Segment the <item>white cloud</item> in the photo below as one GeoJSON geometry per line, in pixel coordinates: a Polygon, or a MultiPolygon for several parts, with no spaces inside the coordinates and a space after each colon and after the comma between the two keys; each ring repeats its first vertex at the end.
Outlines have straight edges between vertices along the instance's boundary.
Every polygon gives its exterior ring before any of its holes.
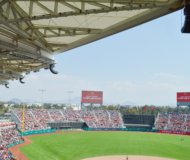
{"type": "Polygon", "coordinates": [[[168,83],[164,83],[152,82],[147,82],[146,86],[157,87],[155,88],[162,87],[167,88],[171,87],[168,83]]]}
{"type": "Polygon", "coordinates": [[[28,79],[37,80],[38,80],[38,76],[34,75],[29,75],[31,76],[27,76],[28,79]]]}
{"type": "Polygon", "coordinates": [[[166,73],[156,73],[155,76],[159,76],[167,78],[179,78],[180,76],[170,74],[166,73]]]}
{"type": "Polygon", "coordinates": [[[169,83],[164,82],[150,81],[146,82],[142,84],[137,83],[133,83],[125,81],[121,81],[117,82],[109,82],[107,86],[110,91],[108,92],[113,93],[112,97],[116,99],[116,98],[122,102],[127,101],[131,101],[141,105],[147,104],[162,105],[166,105],[172,103],[176,104],[176,93],[180,91],[189,91],[190,89],[190,85],[185,85],[169,83]],[[118,97],[116,96],[119,95],[118,97]]]}
{"type": "Polygon", "coordinates": [[[190,86],[187,80],[180,79],[180,83],[176,83],[175,78],[164,81],[159,81],[158,79],[154,80],[149,80],[144,82],[138,81],[135,83],[132,81],[113,81],[110,79],[109,81],[105,82],[98,83],[97,81],[90,81],[84,78],[65,75],[40,74],[32,75],[27,76],[25,80],[24,79],[25,84],[22,84],[18,81],[13,81],[10,85],[9,90],[2,86],[0,95],[2,100],[9,100],[12,98],[28,99],[41,100],[41,92],[39,92],[39,89],[45,89],[46,91],[44,94],[44,101],[52,101],[59,100],[68,99],[68,95],[67,91],[73,91],[71,97],[81,96],[81,90],[98,90],[104,92],[104,102],[116,102],[121,104],[126,101],[130,101],[136,103],[140,105],[149,104],[159,105],[163,104],[165,105],[176,102],[176,92],[182,91],[181,92],[190,90],[190,86]]]}

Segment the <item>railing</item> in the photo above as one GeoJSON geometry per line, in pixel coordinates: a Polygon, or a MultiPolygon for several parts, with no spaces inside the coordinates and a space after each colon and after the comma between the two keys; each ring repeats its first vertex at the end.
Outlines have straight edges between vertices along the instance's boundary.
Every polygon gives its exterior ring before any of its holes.
{"type": "Polygon", "coordinates": [[[22,142],[18,142],[13,144],[7,145],[7,148],[13,147],[13,146],[24,143],[26,141],[20,141],[22,142]]]}
{"type": "Polygon", "coordinates": [[[148,132],[157,132],[160,130],[156,129],[150,129],[136,128],[88,128],[83,130],[90,131],[133,131],[148,132]]]}
{"type": "Polygon", "coordinates": [[[5,129],[14,128],[17,126],[15,125],[10,126],[0,127],[0,131],[5,129]]]}
{"type": "Polygon", "coordinates": [[[25,136],[37,134],[41,134],[50,133],[55,133],[56,131],[56,129],[50,129],[46,130],[40,130],[30,131],[26,131],[22,133],[24,137],[25,136]]]}

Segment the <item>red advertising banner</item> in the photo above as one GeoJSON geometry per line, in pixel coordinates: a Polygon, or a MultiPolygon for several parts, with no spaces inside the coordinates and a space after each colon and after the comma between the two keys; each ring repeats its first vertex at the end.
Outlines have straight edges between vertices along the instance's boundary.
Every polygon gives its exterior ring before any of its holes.
{"type": "Polygon", "coordinates": [[[190,102],[190,92],[178,92],[177,95],[177,102],[190,102]]]}
{"type": "Polygon", "coordinates": [[[159,133],[163,133],[174,134],[186,135],[190,135],[190,132],[187,132],[175,131],[161,130],[159,130],[159,133]]]}
{"type": "Polygon", "coordinates": [[[81,102],[84,103],[103,103],[103,92],[101,91],[82,91],[82,97],[81,102]]]}

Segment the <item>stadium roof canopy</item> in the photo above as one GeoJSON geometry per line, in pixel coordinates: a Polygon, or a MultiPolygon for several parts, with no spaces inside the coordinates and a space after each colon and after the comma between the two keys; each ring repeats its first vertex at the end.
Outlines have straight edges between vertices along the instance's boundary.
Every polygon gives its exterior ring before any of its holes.
{"type": "Polygon", "coordinates": [[[0,84],[9,84],[9,80],[19,79],[22,83],[22,78],[31,71],[37,72],[39,69],[44,68],[49,69],[55,73],[53,69],[55,62],[53,56],[55,55],[106,37],[128,29],[157,18],[178,10],[182,8],[184,5],[182,0],[0,0],[0,84]]]}

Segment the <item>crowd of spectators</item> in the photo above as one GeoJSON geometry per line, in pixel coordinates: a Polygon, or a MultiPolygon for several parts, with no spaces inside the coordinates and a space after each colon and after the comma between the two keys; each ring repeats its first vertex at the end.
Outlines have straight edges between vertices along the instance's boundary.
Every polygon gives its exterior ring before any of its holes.
{"type": "Polygon", "coordinates": [[[159,122],[164,123],[168,123],[169,116],[168,118],[169,115],[166,113],[159,113],[158,122],[161,123],[159,122]]]}
{"type": "Polygon", "coordinates": [[[79,121],[83,119],[81,119],[81,115],[80,111],[72,110],[65,110],[67,111],[62,110],[62,112],[65,118],[65,120],[70,121],[79,121]]]}
{"type": "Polygon", "coordinates": [[[187,116],[187,114],[177,113],[170,113],[170,122],[173,123],[178,123],[183,124],[185,120],[185,119],[187,116]]]}
{"type": "MultiPolygon", "coordinates": [[[[31,110],[26,109],[25,112],[25,117],[24,121],[34,121],[35,119],[32,114],[31,111],[31,110]]],[[[23,120],[23,110],[21,109],[18,109],[14,110],[21,121],[23,120]]]]}
{"type": "MultiPolygon", "coordinates": [[[[26,109],[25,114],[25,126],[24,130],[26,131],[37,130],[49,129],[48,125],[45,123],[51,121],[51,122],[56,121],[62,122],[65,121],[82,121],[86,122],[89,127],[94,128],[121,128],[123,123],[122,119],[120,115],[120,112],[116,111],[93,110],[89,111],[90,110],[81,110],[77,111],[71,110],[58,110],[38,109],[26,109]]],[[[20,120],[19,126],[21,127],[22,126],[23,110],[21,109],[15,109],[14,111],[20,120]]]]}
{"type": "MultiPolygon", "coordinates": [[[[50,129],[50,128],[45,122],[40,120],[41,121],[25,121],[24,124],[24,130],[26,131],[39,130],[50,129]]],[[[22,127],[22,122],[19,122],[18,124],[21,129],[22,127]]]]}
{"type": "Polygon", "coordinates": [[[24,140],[21,136],[20,132],[13,128],[8,128],[10,129],[2,129],[0,132],[0,160],[16,160],[16,156],[15,158],[13,154],[12,156],[12,154],[9,150],[7,146],[13,144],[24,140]]]}
{"type": "Polygon", "coordinates": [[[12,127],[10,126],[15,127],[15,122],[10,122],[6,121],[8,122],[0,122],[0,128],[3,127],[12,127]]]}
{"type": "Polygon", "coordinates": [[[31,111],[36,119],[37,120],[51,121],[52,119],[48,111],[49,110],[43,109],[32,109],[31,111]]]}
{"type": "Polygon", "coordinates": [[[116,111],[109,111],[110,116],[111,120],[114,124],[115,128],[121,128],[121,126],[123,123],[123,121],[121,117],[120,112],[116,111]]]}
{"type": "Polygon", "coordinates": [[[157,120],[155,124],[156,124],[158,129],[166,130],[179,131],[185,131],[189,132],[190,130],[190,114],[180,113],[159,113],[158,116],[157,120]]]}
{"type": "Polygon", "coordinates": [[[62,113],[58,110],[49,110],[50,115],[54,121],[63,121],[67,119],[64,117],[63,113],[62,113]]]}

